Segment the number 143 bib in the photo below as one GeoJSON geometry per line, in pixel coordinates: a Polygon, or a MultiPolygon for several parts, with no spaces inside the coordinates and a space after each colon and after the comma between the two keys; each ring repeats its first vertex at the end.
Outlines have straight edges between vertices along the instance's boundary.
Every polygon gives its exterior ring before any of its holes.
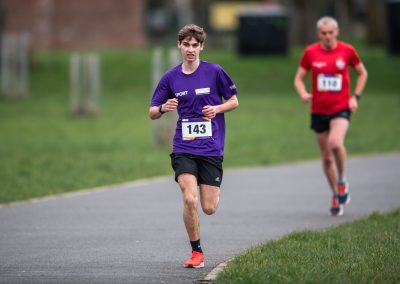
{"type": "Polygon", "coordinates": [[[197,138],[208,138],[212,137],[212,128],[211,119],[205,118],[201,118],[199,119],[182,119],[182,139],[185,140],[193,140],[197,138]]]}

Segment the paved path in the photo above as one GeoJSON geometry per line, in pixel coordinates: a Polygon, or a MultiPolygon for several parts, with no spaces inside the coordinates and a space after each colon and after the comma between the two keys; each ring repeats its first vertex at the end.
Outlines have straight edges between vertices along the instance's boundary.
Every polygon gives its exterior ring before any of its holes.
{"type": "Polygon", "coordinates": [[[252,246],[297,230],[321,228],[357,219],[375,211],[383,212],[400,207],[400,154],[352,158],[348,164],[348,175],[351,179],[352,204],[345,208],[345,216],[334,218],[328,215],[330,195],[318,161],[308,163],[248,169],[227,170],[225,174],[219,211],[212,218],[201,213],[202,231],[202,245],[206,255],[206,269],[184,269],[182,265],[190,251],[181,216],[181,198],[175,182],[168,178],[160,179],[145,183],[137,183],[118,186],[107,190],[84,193],[34,202],[17,204],[0,208],[0,283],[189,283],[211,271],[213,267],[252,246]]]}

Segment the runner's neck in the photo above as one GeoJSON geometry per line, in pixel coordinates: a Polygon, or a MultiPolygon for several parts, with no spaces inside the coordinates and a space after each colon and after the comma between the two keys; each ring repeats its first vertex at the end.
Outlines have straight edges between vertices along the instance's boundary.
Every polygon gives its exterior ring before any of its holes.
{"type": "Polygon", "coordinates": [[[195,72],[199,66],[200,64],[200,60],[195,60],[197,61],[189,62],[183,62],[182,65],[182,72],[185,74],[191,74],[195,72]]]}

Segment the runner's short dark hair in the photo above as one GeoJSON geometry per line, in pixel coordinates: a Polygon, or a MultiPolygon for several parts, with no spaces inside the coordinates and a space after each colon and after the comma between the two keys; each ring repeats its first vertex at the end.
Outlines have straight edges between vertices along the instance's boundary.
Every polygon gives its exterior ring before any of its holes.
{"type": "Polygon", "coordinates": [[[206,38],[206,34],[203,28],[200,27],[194,24],[188,24],[181,29],[178,34],[178,40],[180,44],[184,39],[188,38],[193,38],[197,40],[199,43],[203,43],[204,42],[206,38]]]}

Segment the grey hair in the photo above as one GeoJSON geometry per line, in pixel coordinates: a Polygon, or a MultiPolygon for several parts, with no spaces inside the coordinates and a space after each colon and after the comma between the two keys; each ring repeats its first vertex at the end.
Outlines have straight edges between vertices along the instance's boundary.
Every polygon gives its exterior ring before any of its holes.
{"type": "Polygon", "coordinates": [[[328,16],[325,16],[321,18],[317,21],[317,25],[316,26],[318,30],[322,25],[329,24],[334,24],[336,28],[340,28],[339,27],[337,20],[332,17],[328,16]]]}

